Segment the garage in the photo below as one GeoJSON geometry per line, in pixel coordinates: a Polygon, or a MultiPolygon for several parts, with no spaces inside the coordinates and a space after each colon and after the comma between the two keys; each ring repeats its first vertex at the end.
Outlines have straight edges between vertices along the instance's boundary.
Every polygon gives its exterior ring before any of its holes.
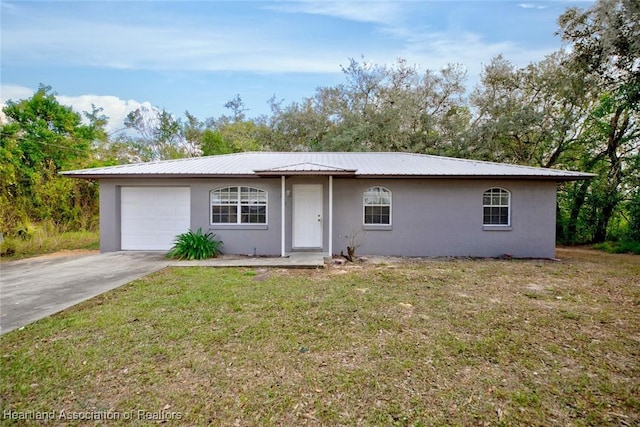
{"type": "Polygon", "coordinates": [[[186,232],[190,227],[190,187],[121,187],[121,250],[169,250],[172,246],[176,235],[186,232]]]}

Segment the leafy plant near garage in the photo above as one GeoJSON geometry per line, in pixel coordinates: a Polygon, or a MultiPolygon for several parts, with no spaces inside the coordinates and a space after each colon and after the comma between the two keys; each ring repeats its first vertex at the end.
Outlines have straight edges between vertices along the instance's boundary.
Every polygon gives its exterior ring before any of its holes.
{"type": "Polygon", "coordinates": [[[221,247],[223,242],[215,239],[215,234],[209,233],[203,234],[202,229],[199,227],[195,233],[191,230],[185,233],[176,236],[175,243],[171,250],[168,252],[167,257],[185,260],[196,260],[216,257],[221,254],[221,247]]]}

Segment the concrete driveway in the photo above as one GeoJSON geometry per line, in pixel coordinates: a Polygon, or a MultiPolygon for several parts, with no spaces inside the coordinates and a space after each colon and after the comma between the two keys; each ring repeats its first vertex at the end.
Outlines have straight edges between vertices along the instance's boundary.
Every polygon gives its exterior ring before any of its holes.
{"type": "Polygon", "coordinates": [[[111,252],[113,253],[54,256],[45,256],[0,264],[0,333],[2,334],[65,309],[76,304],[168,266],[169,262],[161,252],[111,252]]]}

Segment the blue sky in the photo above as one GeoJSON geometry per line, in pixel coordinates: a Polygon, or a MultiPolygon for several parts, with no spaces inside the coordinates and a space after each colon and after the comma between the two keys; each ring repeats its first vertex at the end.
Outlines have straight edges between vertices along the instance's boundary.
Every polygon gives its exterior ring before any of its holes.
{"type": "Polygon", "coordinates": [[[286,104],[312,96],[316,87],[336,85],[344,80],[340,65],[348,65],[350,58],[381,64],[392,64],[400,57],[422,69],[439,69],[449,63],[462,64],[468,71],[468,87],[477,82],[483,65],[499,54],[520,66],[539,60],[563,45],[555,35],[557,18],[568,7],[588,8],[592,1],[344,1],[24,1],[2,1],[0,5],[1,21],[1,49],[0,102],[28,97],[42,83],[52,86],[62,102],[79,110],[89,110],[92,103],[102,107],[112,119],[112,129],[117,128],[127,112],[141,105],[165,108],[180,117],[187,110],[201,119],[229,113],[222,105],[239,93],[251,118],[268,112],[267,100],[274,95],[286,104]]]}

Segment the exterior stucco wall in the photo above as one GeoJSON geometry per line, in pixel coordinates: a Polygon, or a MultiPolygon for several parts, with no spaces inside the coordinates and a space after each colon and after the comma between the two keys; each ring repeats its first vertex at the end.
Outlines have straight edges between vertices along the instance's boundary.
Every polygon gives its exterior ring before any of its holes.
{"type": "Polygon", "coordinates": [[[223,241],[223,253],[254,255],[280,255],[281,215],[280,179],[203,179],[192,182],[191,187],[191,204],[192,228],[197,230],[198,226],[215,234],[215,238],[223,241]],[[210,191],[229,186],[248,186],[267,191],[268,195],[267,216],[267,225],[210,225],[210,191]]]}
{"type": "Polygon", "coordinates": [[[334,252],[346,251],[347,242],[346,237],[354,231],[366,228],[358,253],[363,254],[410,256],[469,256],[492,257],[508,254],[517,257],[532,257],[549,258],[555,256],[555,216],[556,184],[552,182],[528,181],[470,180],[364,179],[335,179],[334,184],[334,252]],[[392,226],[377,230],[374,226],[363,227],[362,193],[371,186],[387,187],[392,193],[392,226]],[[503,231],[488,231],[482,224],[482,198],[484,191],[493,187],[501,187],[511,192],[511,227],[506,228],[492,227],[503,231]]]}
{"type": "MultiPolygon", "coordinates": [[[[159,179],[104,179],[100,181],[100,248],[101,252],[111,252],[121,250],[121,187],[191,187],[193,180],[159,179]]],[[[191,211],[191,221],[193,225],[193,208],[191,211]]],[[[152,215],[153,211],[148,214],[152,215]]]]}
{"type": "Polygon", "coordinates": [[[121,247],[120,242],[120,192],[118,186],[110,180],[101,180],[99,192],[100,220],[100,248],[101,252],[110,252],[119,251],[121,247]]]}
{"type": "Polygon", "coordinates": [[[280,254],[280,179],[238,179],[231,180],[219,179],[106,179],[100,181],[100,248],[102,252],[118,251],[121,247],[120,242],[121,231],[120,226],[120,189],[126,186],[147,187],[189,187],[191,191],[191,229],[196,230],[201,227],[203,231],[214,233],[216,239],[223,241],[223,251],[229,253],[266,255],[280,254]],[[268,192],[268,224],[264,226],[215,226],[210,224],[210,191],[215,189],[232,185],[237,186],[252,186],[268,192]]]}
{"type": "MultiPolygon", "coordinates": [[[[370,254],[408,256],[473,256],[490,257],[508,254],[517,257],[532,257],[549,258],[555,256],[555,217],[556,183],[548,181],[452,180],[334,178],[333,219],[333,253],[346,252],[347,242],[346,236],[357,230],[366,228],[358,254],[370,254]],[[494,187],[501,187],[511,192],[511,227],[506,231],[487,231],[482,224],[482,195],[485,190],[494,187]],[[371,186],[384,186],[392,192],[392,225],[383,229],[363,226],[362,193],[371,186]]],[[[223,251],[229,253],[267,255],[279,255],[281,251],[281,178],[231,179],[105,179],[100,181],[101,252],[120,251],[120,187],[125,186],[188,186],[191,190],[191,228],[209,231],[224,242],[223,251]],[[268,192],[268,224],[264,226],[215,226],[210,224],[210,191],[225,186],[252,186],[268,192]]],[[[292,251],[292,189],[294,184],[323,184],[323,214],[324,224],[323,251],[329,251],[329,206],[327,177],[287,177],[285,184],[285,251],[292,251]]]]}

